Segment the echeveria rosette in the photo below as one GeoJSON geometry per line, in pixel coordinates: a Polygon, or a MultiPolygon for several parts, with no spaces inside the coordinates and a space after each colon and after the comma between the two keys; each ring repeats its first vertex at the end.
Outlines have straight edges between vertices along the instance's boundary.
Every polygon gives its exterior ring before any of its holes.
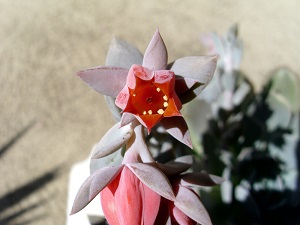
{"type": "Polygon", "coordinates": [[[133,46],[122,40],[114,39],[109,50],[106,62],[106,66],[102,66],[84,70],[77,73],[79,77],[95,90],[107,96],[117,98],[116,103],[123,111],[121,121],[121,125],[125,125],[137,119],[149,130],[158,123],[161,123],[168,133],[180,141],[191,147],[192,147],[187,125],[185,121],[180,113],[181,105],[191,100],[201,92],[211,79],[216,68],[217,56],[196,56],[181,58],[168,65],[168,57],[167,50],[158,30],[157,30],[150,42],[145,52],[144,56],[133,46]],[[142,89],[138,88],[141,84],[150,91],[149,95],[142,95],[142,89]],[[138,97],[140,103],[131,104],[134,97],[138,97]],[[140,76],[137,70],[146,72],[140,76]],[[140,110],[138,106],[140,104],[145,107],[140,110]],[[138,96],[144,96],[144,99],[138,96]]]}

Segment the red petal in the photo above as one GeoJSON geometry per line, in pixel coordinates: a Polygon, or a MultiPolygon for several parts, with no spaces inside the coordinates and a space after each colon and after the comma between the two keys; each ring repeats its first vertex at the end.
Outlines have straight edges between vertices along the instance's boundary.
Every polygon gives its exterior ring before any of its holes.
{"type": "Polygon", "coordinates": [[[119,185],[117,190],[115,194],[115,198],[118,215],[121,224],[141,225],[143,204],[139,187],[140,182],[138,178],[126,167],[124,167],[120,179],[119,185]]]}
{"type": "Polygon", "coordinates": [[[141,182],[140,185],[140,189],[142,193],[143,205],[143,224],[154,224],[154,222],[158,213],[161,198],[162,197],[141,182]]]}
{"type": "Polygon", "coordinates": [[[174,93],[175,81],[175,76],[173,72],[171,71],[165,70],[161,70],[159,71],[155,71],[154,82],[155,85],[160,88],[163,92],[164,93],[169,97],[169,96],[173,91],[174,93]]]}
{"type": "Polygon", "coordinates": [[[109,224],[114,225],[120,225],[120,223],[118,217],[118,212],[117,214],[118,209],[116,205],[115,198],[115,193],[119,184],[119,182],[121,174],[119,174],[108,186],[101,191],[100,195],[102,208],[106,218],[109,224]]]}
{"type": "Polygon", "coordinates": [[[162,118],[162,115],[158,114],[154,114],[152,115],[140,115],[139,118],[143,121],[147,128],[150,133],[150,131],[162,118]]]}
{"type": "Polygon", "coordinates": [[[178,107],[176,104],[174,99],[173,98],[168,101],[168,106],[165,111],[163,115],[164,115],[164,117],[180,116],[182,116],[180,112],[179,111],[179,110],[181,108],[181,107],[181,103],[179,106],[180,107],[179,109],[178,108],[178,107]]]}
{"type": "Polygon", "coordinates": [[[125,86],[121,91],[116,98],[115,103],[119,108],[124,109],[126,106],[128,102],[129,98],[130,94],[129,96],[129,91],[127,86],[125,86]]]}
{"type": "Polygon", "coordinates": [[[197,223],[176,207],[174,206],[173,201],[170,207],[171,209],[172,221],[175,220],[178,224],[183,225],[196,225],[197,223]]]}

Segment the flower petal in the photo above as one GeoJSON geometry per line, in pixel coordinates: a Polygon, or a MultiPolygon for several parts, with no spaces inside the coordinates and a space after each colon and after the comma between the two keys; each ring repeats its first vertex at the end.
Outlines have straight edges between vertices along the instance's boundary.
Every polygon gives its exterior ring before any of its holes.
{"type": "Polygon", "coordinates": [[[108,167],[101,169],[97,171],[86,179],[80,188],[75,198],[72,209],[70,214],[72,215],[78,212],[84,208],[90,201],[92,201],[95,196],[112,180],[113,180],[123,166],[123,165],[119,166],[113,167],[108,167]],[[95,180],[96,182],[93,181],[95,180]]]}
{"type": "Polygon", "coordinates": [[[118,67],[108,67],[105,66],[101,67],[97,67],[91,68],[81,71],[80,71],[76,74],[86,83],[95,90],[100,93],[106,95],[116,98],[117,96],[124,86],[126,82],[126,80],[128,73],[128,69],[126,69],[118,67]]]}
{"type": "Polygon", "coordinates": [[[212,225],[209,215],[199,198],[193,191],[187,188],[180,185],[179,186],[178,190],[176,194],[176,198],[174,202],[174,205],[180,210],[192,219],[201,224],[202,225],[212,225]]]}
{"type": "Polygon", "coordinates": [[[163,41],[159,32],[159,30],[157,30],[151,40],[145,52],[143,60],[143,66],[151,70],[161,70],[166,68],[167,64],[168,56],[166,47],[163,41]]]}
{"type": "Polygon", "coordinates": [[[170,201],[164,198],[161,198],[161,202],[159,208],[158,214],[155,221],[154,225],[171,225],[171,221],[169,207],[170,201]]]}
{"type": "Polygon", "coordinates": [[[128,224],[137,225],[141,224],[142,216],[142,211],[143,203],[141,195],[140,185],[140,181],[135,175],[132,171],[125,166],[121,174],[119,182],[118,187],[115,193],[115,199],[117,211],[118,219],[119,217],[120,224],[128,224]]]}
{"type": "Polygon", "coordinates": [[[143,219],[143,224],[154,224],[156,218],[159,210],[160,202],[162,198],[162,197],[146,185],[144,185],[141,181],[140,188],[141,192],[142,190],[143,209],[142,217],[143,219]]]}
{"type": "Polygon", "coordinates": [[[153,127],[155,125],[161,120],[162,116],[163,115],[158,114],[154,114],[152,115],[142,115],[138,116],[139,118],[138,119],[140,122],[139,117],[142,120],[143,124],[145,124],[145,126],[148,130],[149,133],[150,131],[153,127]]]}
{"type": "Polygon", "coordinates": [[[177,75],[179,75],[183,77],[194,79],[198,81],[201,85],[198,84],[198,86],[192,90],[195,96],[199,95],[201,92],[206,86],[212,78],[214,74],[214,72],[216,68],[217,60],[218,56],[194,56],[190,57],[187,57],[176,60],[171,66],[171,70],[177,75]]]}
{"type": "Polygon", "coordinates": [[[175,76],[173,72],[168,70],[158,70],[160,71],[155,71],[154,80],[155,85],[161,89],[165,94],[169,95],[174,91],[175,81],[175,76]]]}
{"type": "Polygon", "coordinates": [[[220,184],[225,180],[221,177],[213,175],[203,172],[197,172],[195,173],[187,173],[181,176],[181,184],[184,186],[191,185],[208,186],[212,186],[220,184]]]}
{"type": "Polygon", "coordinates": [[[197,225],[197,222],[193,220],[184,213],[179,209],[176,206],[172,205],[170,207],[171,209],[173,218],[178,224],[183,225],[197,225]]]}
{"type": "Polygon", "coordinates": [[[161,171],[154,167],[146,164],[140,163],[130,163],[132,164],[127,164],[128,168],[146,185],[154,191],[165,198],[170,200],[174,200],[174,194],[171,186],[168,179],[161,171]]]}
{"type": "Polygon", "coordinates": [[[178,116],[182,116],[180,112],[179,111],[182,107],[181,103],[176,94],[175,96],[174,94],[173,98],[171,98],[168,102],[168,106],[165,111],[163,115],[165,116],[163,117],[171,117],[178,116]]]}
{"type": "Polygon", "coordinates": [[[186,123],[182,116],[177,116],[175,117],[167,117],[163,118],[160,122],[169,134],[170,134],[175,138],[181,142],[185,144],[189,147],[192,148],[192,144],[190,134],[186,123]]]}
{"type": "Polygon", "coordinates": [[[95,146],[94,151],[92,155],[92,158],[100,158],[108,155],[116,151],[122,147],[129,139],[132,135],[133,133],[133,129],[130,124],[122,127],[120,127],[120,122],[119,122],[113,126],[102,138],[99,143],[95,146]]]}
{"type": "Polygon", "coordinates": [[[117,215],[118,211],[118,209],[116,205],[115,193],[118,187],[121,174],[119,173],[109,185],[100,192],[100,197],[102,208],[103,211],[106,219],[109,224],[118,225],[120,225],[120,223],[119,219],[117,215]]]}
{"type": "Polygon", "coordinates": [[[123,40],[113,37],[106,59],[106,65],[108,66],[112,66],[125,68],[129,69],[133,64],[137,64],[141,65],[143,60],[143,56],[141,52],[136,48],[127,42],[123,40]]]}
{"type": "Polygon", "coordinates": [[[117,106],[123,110],[124,110],[128,102],[130,96],[128,95],[130,95],[129,90],[127,86],[124,86],[123,88],[118,94],[116,98],[115,103],[117,106]]]}
{"type": "Polygon", "coordinates": [[[128,75],[126,81],[126,86],[130,88],[131,89],[135,89],[136,87],[137,78],[139,78],[142,80],[150,80],[153,78],[154,74],[154,72],[153,71],[139,65],[133,64],[135,65],[132,65],[128,73],[128,75]]]}

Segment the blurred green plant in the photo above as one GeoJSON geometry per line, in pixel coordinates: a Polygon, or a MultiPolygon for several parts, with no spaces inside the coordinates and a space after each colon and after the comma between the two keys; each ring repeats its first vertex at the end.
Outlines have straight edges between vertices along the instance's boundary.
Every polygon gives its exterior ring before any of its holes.
{"type": "Polygon", "coordinates": [[[202,38],[210,54],[219,54],[218,66],[212,80],[199,97],[184,108],[183,112],[189,127],[194,146],[193,151],[172,138],[160,127],[156,127],[150,134],[148,141],[158,161],[165,162],[180,155],[193,154],[197,157],[193,169],[197,171],[202,170],[226,178],[225,182],[219,186],[207,189],[200,189],[201,197],[215,225],[261,225],[291,225],[300,224],[300,188],[299,167],[300,159],[299,86],[299,82],[296,75],[287,68],[279,68],[270,73],[269,78],[259,92],[255,91],[252,84],[241,71],[239,66],[242,58],[242,43],[238,36],[238,28],[234,24],[225,36],[221,37],[214,33],[206,35],[202,38]]]}
{"type": "Polygon", "coordinates": [[[260,92],[255,92],[252,84],[240,70],[239,65],[242,53],[242,45],[238,37],[237,26],[232,26],[224,38],[219,37],[215,34],[208,35],[204,39],[211,53],[220,53],[220,62],[216,73],[211,83],[198,101],[194,101],[194,105],[186,109],[191,119],[189,123],[192,127],[193,136],[198,136],[200,141],[196,149],[200,153],[198,168],[223,177],[227,180],[220,186],[209,190],[201,190],[201,196],[212,218],[214,224],[273,224],[287,225],[300,223],[300,217],[298,213],[300,209],[299,169],[299,91],[299,83],[296,75],[287,68],[279,68],[273,71],[260,92]],[[195,124],[195,119],[204,113],[208,115],[205,120],[195,124]]]}

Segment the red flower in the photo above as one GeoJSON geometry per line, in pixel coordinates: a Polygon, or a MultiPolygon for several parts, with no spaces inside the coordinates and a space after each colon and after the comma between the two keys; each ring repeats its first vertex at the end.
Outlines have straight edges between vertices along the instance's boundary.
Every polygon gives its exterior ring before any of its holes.
{"type": "Polygon", "coordinates": [[[175,76],[172,71],[166,70],[152,71],[138,65],[133,65],[129,71],[126,84],[119,94],[116,99],[116,105],[121,108],[125,112],[132,113],[148,130],[150,133],[151,128],[159,122],[163,117],[182,116],[179,110],[183,107],[174,89],[175,83],[175,76]]]}

